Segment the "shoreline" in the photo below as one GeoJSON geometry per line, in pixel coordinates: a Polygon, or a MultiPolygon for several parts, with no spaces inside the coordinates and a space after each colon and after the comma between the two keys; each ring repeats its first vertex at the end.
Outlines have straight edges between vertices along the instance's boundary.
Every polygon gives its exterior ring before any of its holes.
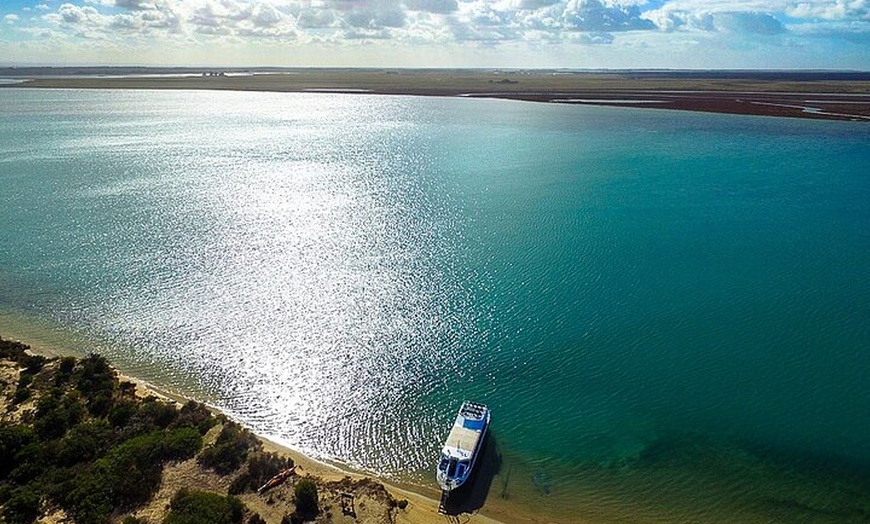
{"type": "MultiPolygon", "coordinates": [[[[288,457],[307,474],[320,478],[327,482],[339,482],[348,477],[354,480],[369,479],[381,484],[397,499],[405,499],[409,501],[407,509],[396,515],[396,522],[407,524],[432,524],[442,522],[446,516],[438,512],[439,504],[437,499],[425,493],[426,487],[405,484],[381,477],[375,473],[358,470],[348,465],[317,459],[278,441],[274,438],[257,433],[253,428],[248,428],[262,444],[264,450],[288,457]]],[[[69,356],[82,358],[85,354],[60,346],[52,341],[41,343],[42,337],[22,337],[17,333],[4,329],[0,336],[5,339],[29,345],[28,353],[49,358],[59,358],[69,356]]],[[[198,400],[176,393],[170,392],[156,384],[132,375],[110,362],[111,366],[115,369],[119,381],[133,382],[136,386],[137,395],[143,397],[151,395],[180,405],[189,400],[198,400]]],[[[484,514],[479,510],[473,513],[461,513],[457,516],[467,523],[490,524],[509,524],[513,522],[535,522],[528,519],[504,519],[509,516],[506,512],[495,510],[499,518],[484,514]]],[[[215,414],[229,416],[214,405],[206,405],[215,414]]]]}
{"type": "Polygon", "coordinates": [[[745,115],[870,122],[870,80],[828,78],[821,76],[817,79],[797,75],[772,78],[761,74],[727,75],[681,75],[676,73],[608,72],[563,73],[548,71],[407,70],[357,70],[313,69],[288,72],[253,73],[245,75],[159,76],[62,76],[22,78],[20,83],[2,84],[0,88],[55,89],[199,90],[426,96],[473,98],[489,98],[561,104],[662,109],[745,115]]]}

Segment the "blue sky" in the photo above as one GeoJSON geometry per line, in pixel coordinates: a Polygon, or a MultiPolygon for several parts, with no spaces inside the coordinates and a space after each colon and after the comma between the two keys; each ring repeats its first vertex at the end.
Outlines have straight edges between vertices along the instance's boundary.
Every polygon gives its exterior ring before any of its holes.
{"type": "Polygon", "coordinates": [[[688,68],[870,69],[870,0],[291,0],[3,0],[0,4],[0,64],[102,65],[377,66],[398,67],[688,68]]]}

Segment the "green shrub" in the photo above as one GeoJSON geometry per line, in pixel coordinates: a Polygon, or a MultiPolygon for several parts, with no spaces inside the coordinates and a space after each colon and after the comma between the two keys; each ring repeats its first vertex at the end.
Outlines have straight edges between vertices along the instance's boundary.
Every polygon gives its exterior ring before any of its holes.
{"type": "Polygon", "coordinates": [[[19,381],[17,385],[17,389],[23,389],[28,387],[33,381],[33,375],[29,374],[21,373],[19,377],[19,381]]]}
{"type": "Polygon", "coordinates": [[[112,429],[106,421],[97,419],[79,424],[70,429],[61,440],[57,458],[59,464],[63,466],[71,466],[81,462],[90,462],[101,456],[112,444],[116,437],[112,429]]]}
{"type": "Polygon", "coordinates": [[[18,362],[25,354],[25,350],[30,349],[28,345],[15,341],[0,339],[0,358],[6,359],[11,361],[18,362]]]}
{"type": "Polygon", "coordinates": [[[33,442],[35,437],[31,428],[23,425],[0,423],[0,480],[4,479],[17,464],[15,458],[24,447],[33,442]]]}
{"type": "Polygon", "coordinates": [[[39,372],[44,366],[47,361],[45,357],[37,355],[31,355],[25,354],[18,358],[19,365],[24,368],[21,373],[26,374],[33,375],[39,372]]]}
{"type": "Polygon", "coordinates": [[[266,521],[258,514],[257,513],[253,513],[248,520],[248,524],[266,524],[266,521]]]}
{"type": "Polygon", "coordinates": [[[29,388],[30,385],[33,381],[33,375],[21,372],[19,379],[13,398],[13,404],[19,404],[27,400],[31,395],[29,388]]]}
{"type": "Polygon", "coordinates": [[[403,510],[407,508],[408,504],[409,503],[407,499],[402,499],[397,502],[397,506],[398,508],[403,510]]]}
{"type": "Polygon", "coordinates": [[[248,491],[255,491],[273,477],[283,470],[292,468],[294,464],[292,459],[282,457],[274,453],[258,452],[249,454],[247,465],[247,471],[236,477],[230,485],[228,491],[231,494],[239,494],[248,491]]]}
{"type": "Polygon", "coordinates": [[[16,484],[20,486],[35,480],[51,467],[56,458],[58,445],[56,441],[52,442],[47,442],[33,441],[23,447],[14,457],[13,462],[16,466],[9,473],[8,478],[16,484]]]}
{"type": "Polygon", "coordinates": [[[217,424],[217,420],[204,404],[190,400],[182,406],[178,413],[178,416],[172,424],[173,427],[194,427],[204,436],[210,428],[217,424]]]}
{"type": "Polygon", "coordinates": [[[294,465],[293,459],[282,457],[274,453],[257,452],[251,454],[248,460],[248,470],[258,487],[276,475],[283,470],[292,468],[294,465]]]}
{"type": "Polygon", "coordinates": [[[63,357],[60,361],[57,371],[56,370],[53,380],[54,387],[60,387],[66,384],[70,381],[76,362],[76,357],[63,357]]]}
{"type": "Polygon", "coordinates": [[[80,361],[80,368],[78,372],[75,387],[84,397],[88,411],[95,417],[103,417],[107,415],[112,405],[113,396],[117,382],[116,373],[109,365],[105,357],[92,353],[80,361]]]}
{"type": "Polygon", "coordinates": [[[305,478],[299,481],[294,488],[296,511],[300,516],[307,517],[316,515],[318,511],[318,493],[316,484],[313,480],[305,478]]]}
{"type": "Polygon", "coordinates": [[[3,522],[10,524],[28,524],[34,521],[39,514],[39,505],[42,497],[40,492],[32,486],[23,486],[13,490],[4,505],[2,514],[3,518],[3,522]]]}
{"type": "Polygon", "coordinates": [[[182,488],[173,497],[170,504],[170,511],[164,520],[164,524],[241,524],[245,506],[235,497],[225,497],[213,493],[198,491],[192,491],[182,488]]]}
{"type": "Polygon", "coordinates": [[[29,389],[20,387],[16,389],[13,398],[13,404],[20,404],[24,402],[30,398],[31,394],[29,389]]]}
{"type": "Polygon", "coordinates": [[[131,515],[126,517],[122,520],[122,524],[147,524],[147,521],[141,518],[137,517],[131,515]]]}
{"type": "Polygon", "coordinates": [[[227,491],[229,495],[238,495],[248,491],[252,491],[257,488],[251,488],[253,482],[250,475],[246,472],[234,478],[228,487],[227,491]]]}
{"type": "Polygon", "coordinates": [[[86,413],[79,394],[75,392],[71,392],[59,398],[54,394],[46,395],[39,400],[35,416],[34,429],[39,437],[44,440],[58,438],[64,435],[67,429],[80,422],[86,413]]]}
{"type": "Polygon", "coordinates": [[[185,427],[175,429],[169,432],[165,439],[163,446],[162,455],[165,460],[183,460],[193,456],[202,448],[202,435],[194,428],[189,428],[185,427]]]}
{"type": "Polygon", "coordinates": [[[58,371],[65,374],[71,374],[74,369],[76,362],[76,357],[68,356],[61,358],[58,371]]]}
{"type": "Polygon", "coordinates": [[[256,439],[251,433],[235,423],[227,422],[222,429],[214,445],[206,449],[199,455],[198,462],[205,467],[211,469],[222,475],[228,474],[238,469],[246,459],[250,449],[257,445],[256,439]]]}
{"type": "Polygon", "coordinates": [[[135,383],[128,381],[121,381],[119,384],[119,393],[124,396],[135,398],[136,394],[136,389],[137,387],[135,383]]]}
{"type": "Polygon", "coordinates": [[[175,421],[178,415],[178,411],[174,404],[162,400],[152,396],[149,396],[142,400],[136,415],[137,420],[158,428],[162,429],[166,428],[175,421]]]}
{"type": "Polygon", "coordinates": [[[125,399],[121,399],[114,404],[108,413],[107,418],[112,427],[119,428],[126,426],[136,414],[139,408],[139,403],[133,400],[125,399]]]}

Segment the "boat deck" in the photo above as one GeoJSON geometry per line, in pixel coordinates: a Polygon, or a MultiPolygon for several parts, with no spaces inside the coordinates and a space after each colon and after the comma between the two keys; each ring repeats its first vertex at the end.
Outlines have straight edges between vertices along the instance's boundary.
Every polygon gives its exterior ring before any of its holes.
{"type": "Polygon", "coordinates": [[[474,451],[481,436],[480,430],[473,430],[462,426],[454,425],[450,432],[444,445],[445,448],[453,448],[470,454],[474,451]]]}

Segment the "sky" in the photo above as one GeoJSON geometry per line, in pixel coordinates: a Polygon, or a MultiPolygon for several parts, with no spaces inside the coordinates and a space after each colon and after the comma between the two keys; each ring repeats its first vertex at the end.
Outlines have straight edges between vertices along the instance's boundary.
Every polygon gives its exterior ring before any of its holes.
{"type": "Polygon", "coordinates": [[[378,67],[586,68],[761,69],[831,69],[870,70],[870,0],[261,0],[0,0],[0,65],[85,65],[378,67]]]}

